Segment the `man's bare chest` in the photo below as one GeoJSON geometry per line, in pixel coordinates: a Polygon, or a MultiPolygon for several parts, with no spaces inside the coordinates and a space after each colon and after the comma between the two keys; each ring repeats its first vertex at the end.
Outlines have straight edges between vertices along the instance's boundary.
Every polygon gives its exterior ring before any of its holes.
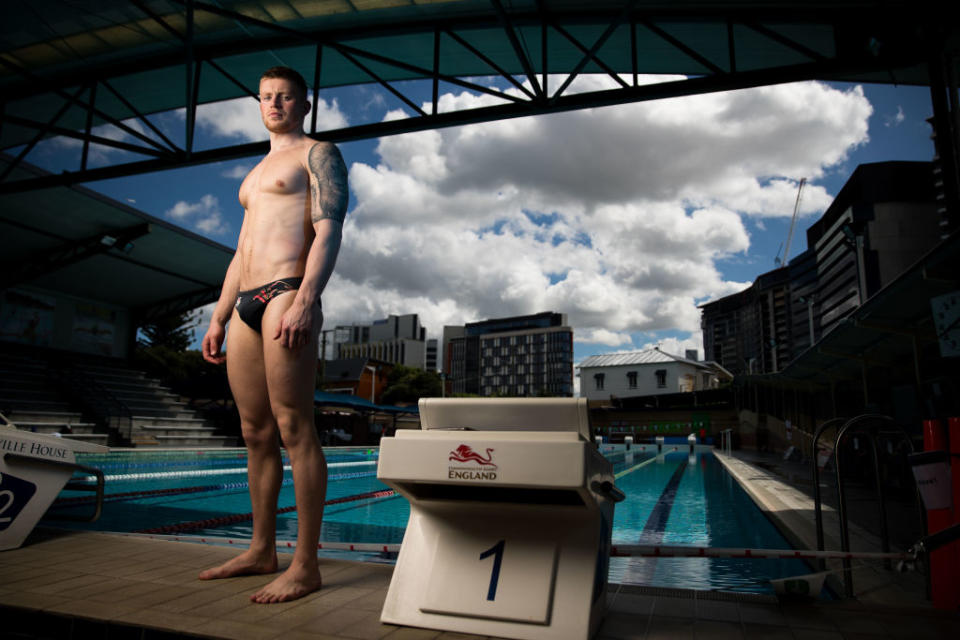
{"type": "Polygon", "coordinates": [[[269,156],[263,160],[248,174],[240,188],[239,197],[242,206],[247,209],[255,207],[258,201],[265,199],[273,200],[277,197],[288,196],[292,198],[300,198],[306,195],[309,184],[308,174],[304,166],[291,154],[274,158],[269,156]]]}

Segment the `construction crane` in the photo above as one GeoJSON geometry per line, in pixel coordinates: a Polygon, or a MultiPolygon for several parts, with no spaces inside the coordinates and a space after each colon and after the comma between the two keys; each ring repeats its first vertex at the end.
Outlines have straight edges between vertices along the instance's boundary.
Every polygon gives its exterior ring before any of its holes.
{"type": "Polygon", "coordinates": [[[782,261],[778,256],[774,261],[782,267],[787,266],[790,248],[800,204],[802,192],[806,182],[805,177],[800,180],[794,209],[784,249],[782,261]]]}

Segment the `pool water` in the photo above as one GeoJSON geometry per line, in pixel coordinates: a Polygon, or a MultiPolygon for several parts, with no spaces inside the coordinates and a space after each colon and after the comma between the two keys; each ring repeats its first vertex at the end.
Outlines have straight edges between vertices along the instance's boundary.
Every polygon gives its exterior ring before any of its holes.
{"type": "MultiPolygon", "coordinates": [[[[709,450],[701,450],[690,456],[686,447],[678,447],[678,451],[666,453],[659,457],[644,453],[627,453],[622,449],[604,454],[614,463],[615,473],[622,474],[615,483],[628,497],[616,506],[613,537],[615,543],[651,545],[687,545],[712,547],[789,549],[790,545],[709,450]],[[634,471],[623,472],[642,464],[634,471]]],[[[715,589],[771,593],[769,579],[810,573],[811,569],[801,560],[698,558],[611,558],[610,581],[619,583],[667,586],[706,590],[715,589]]]]}
{"type": "MultiPolygon", "coordinates": [[[[616,506],[613,536],[614,544],[674,544],[744,548],[790,548],[787,542],[707,448],[690,455],[685,446],[656,457],[650,448],[627,451],[621,446],[603,446],[604,455],[613,463],[618,486],[628,497],[616,506]]],[[[250,511],[245,465],[247,456],[243,450],[130,453],[78,456],[79,463],[100,468],[107,478],[106,497],[102,516],[96,523],[70,523],[66,525],[105,531],[143,531],[230,538],[250,538],[253,521],[240,515],[250,511]]],[[[327,449],[329,469],[328,500],[338,501],[325,507],[322,541],[401,543],[409,513],[408,501],[397,495],[372,495],[389,488],[376,480],[377,449],[361,448],[327,449]]],[[[771,593],[769,579],[810,573],[803,561],[699,558],[611,558],[609,577],[612,582],[652,586],[771,593]]],[[[291,473],[287,467],[278,504],[277,539],[296,539],[296,516],[291,473]]],[[[90,504],[71,504],[67,501],[90,495],[64,491],[55,512],[78,513],[91,510],[90,504]]]]}

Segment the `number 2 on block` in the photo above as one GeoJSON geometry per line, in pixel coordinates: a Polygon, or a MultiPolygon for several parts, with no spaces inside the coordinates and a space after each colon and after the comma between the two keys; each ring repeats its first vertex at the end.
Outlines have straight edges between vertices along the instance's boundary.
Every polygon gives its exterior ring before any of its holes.
{"type": "Polygon", "coordinates": [[[480,554],[479,559],[482,560],[494,554],[493,565],[486,599],[489,601],[495,600],[496,592],[498,584],[504,548],[505,544],[505,540],[500,540],[493,546],[480,554]]]}

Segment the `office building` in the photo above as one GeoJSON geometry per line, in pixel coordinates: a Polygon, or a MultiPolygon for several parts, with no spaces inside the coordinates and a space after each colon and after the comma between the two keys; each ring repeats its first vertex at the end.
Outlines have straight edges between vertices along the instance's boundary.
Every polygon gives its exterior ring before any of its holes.
{"type": "Polygon", "coordinates": [[[776,373],[844,321],[849,314],[900,275],[940,241],[941,216],[936,205],[932,164],[927,162],[887,162],[860,165],[819,220],[807,230],[807,249],[786,265],[761,275],[748,289],[701,306],[705,356],[735,374],[776,373]]]}
{"type": "Polygon", "coordinates": [[[444,372],[448,379],[451,392],[476,394],[482,396],[573,396],[573,331],[567,324],[566,314],[543,312],[532,315],[493,319],[467,324],[461,328],[445,327],[444,336],[447,367],[444,372]]]}
{"type": "Polygon", "coordinates": [[[370,325],[356,325],[338,326],[335,330],[336,351],[337,359],[368,358],[422,369],[426,367],[427,349],[425,330],[420,324],[418,314],[408,314],[401,316],[391,315],[370,325]]]}

